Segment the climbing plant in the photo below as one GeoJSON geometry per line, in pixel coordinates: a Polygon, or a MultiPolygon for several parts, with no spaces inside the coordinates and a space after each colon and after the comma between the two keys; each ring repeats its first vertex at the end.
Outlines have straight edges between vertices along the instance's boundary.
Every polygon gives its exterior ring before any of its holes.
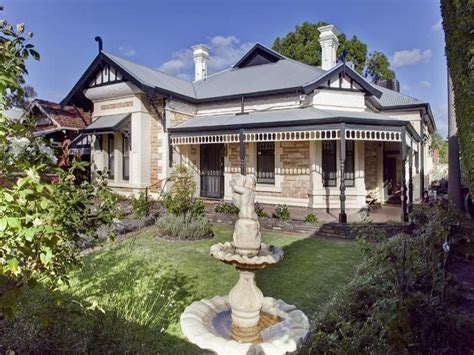
{"type": "Polygon", "coordinates": [[[474,192],[474,101],[472,97],[474,90],[474,82],[473,78],[474,62],[473,56],[474,52],[474,39],[473,35],[474,27],[474,7],[471,0],[441,0],[441,11],[443,19],[443,26],[445,33],[447,61],[453,84],[454,89],[456,120],[459,140],[461,161],[463,169],[464,177],[471,192],[474,192]]]}

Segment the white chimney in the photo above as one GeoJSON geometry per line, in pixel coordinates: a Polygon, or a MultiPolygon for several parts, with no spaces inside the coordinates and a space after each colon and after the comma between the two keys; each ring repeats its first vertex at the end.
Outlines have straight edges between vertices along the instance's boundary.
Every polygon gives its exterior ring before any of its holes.
{"type": "Polygon", "coordinates": [[[339,42],[337,37],[340,33],[334,25],[328,25],[317,28],[320,33],[319,41],[321,48],[321,66],[323,70],[329,70],[335,66],[337,61],[337,50],[339,42]]]}
{"type": "Polygon", "coordinates": [[[193,51],[193,58],[195,65],[195,81],[203,80],[207,75],[207,62],[209,59],[209,50],[207,46],[203,44],[199,44],[192,47],[193,51]]]}

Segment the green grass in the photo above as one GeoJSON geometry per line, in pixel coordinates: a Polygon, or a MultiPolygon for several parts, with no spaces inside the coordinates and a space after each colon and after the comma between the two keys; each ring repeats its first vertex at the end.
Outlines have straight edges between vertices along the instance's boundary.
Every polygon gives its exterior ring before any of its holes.
{"type": "MultiPolygon", "coordinates": [[[[227,226],[214,226],[216,237],[211,240],[184,242],[175,242],[155,239],[156,230],[152,227],[145,230],[135,237],[126,241],[111,243],[84,258],[84,268],[74,274],[69,288],[64,287],[52,296],[46,290],[36,289],[29,292],[20,305],[19,318],[0,329],[0,344],[18,350],[27,351],[32,349],[95,352],[136,352],[195,353],[197,349],[185,341],[179,327],[179,316],[186,306],[194,300],[227,294],[237,281],[237,273],[233,267],[222,263],[209,256],[209,249],[212,244],[232,240],[232,229],[227,226]]],[[[350,280],[361,257],[355,244],[350,242],[327,240],[313,240],[300,236],[280,233],[264,232],[262,238],[265,243],[283,247],[285,254],[284,260],[273,267],[257,272],[257,282],[264,295],[282,299],[298,307],[311,317],[331,295],[350,280]]]]}

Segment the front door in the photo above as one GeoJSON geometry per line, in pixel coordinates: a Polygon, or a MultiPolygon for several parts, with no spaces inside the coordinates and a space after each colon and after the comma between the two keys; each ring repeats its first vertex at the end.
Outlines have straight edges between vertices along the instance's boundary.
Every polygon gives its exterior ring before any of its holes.
{"type": "Polygon", "coordinates": [[[202,197],[217,198],[222,198],[224,194],[224,144],[208,144],[200,146],[200,158],[201,176],[200,193],[202,197]]]}

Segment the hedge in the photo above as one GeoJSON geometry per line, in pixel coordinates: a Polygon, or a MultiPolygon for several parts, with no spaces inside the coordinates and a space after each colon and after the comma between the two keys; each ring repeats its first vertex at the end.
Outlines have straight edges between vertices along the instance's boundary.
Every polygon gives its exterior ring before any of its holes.
{"type": "Polygon", "coordinates": [[[461,162],[465,179],[470,191],[474,193],[474,100],[472,96],[474,92],[473,74],[474,64],[473,54],[474,52],[474,5],[472,0],[441,0],[441,11],[443,19],[443,25],[445,33],[447,62],[453,82],[455,101],[456,120],[457,124],[460,149],[461,162]]]}

